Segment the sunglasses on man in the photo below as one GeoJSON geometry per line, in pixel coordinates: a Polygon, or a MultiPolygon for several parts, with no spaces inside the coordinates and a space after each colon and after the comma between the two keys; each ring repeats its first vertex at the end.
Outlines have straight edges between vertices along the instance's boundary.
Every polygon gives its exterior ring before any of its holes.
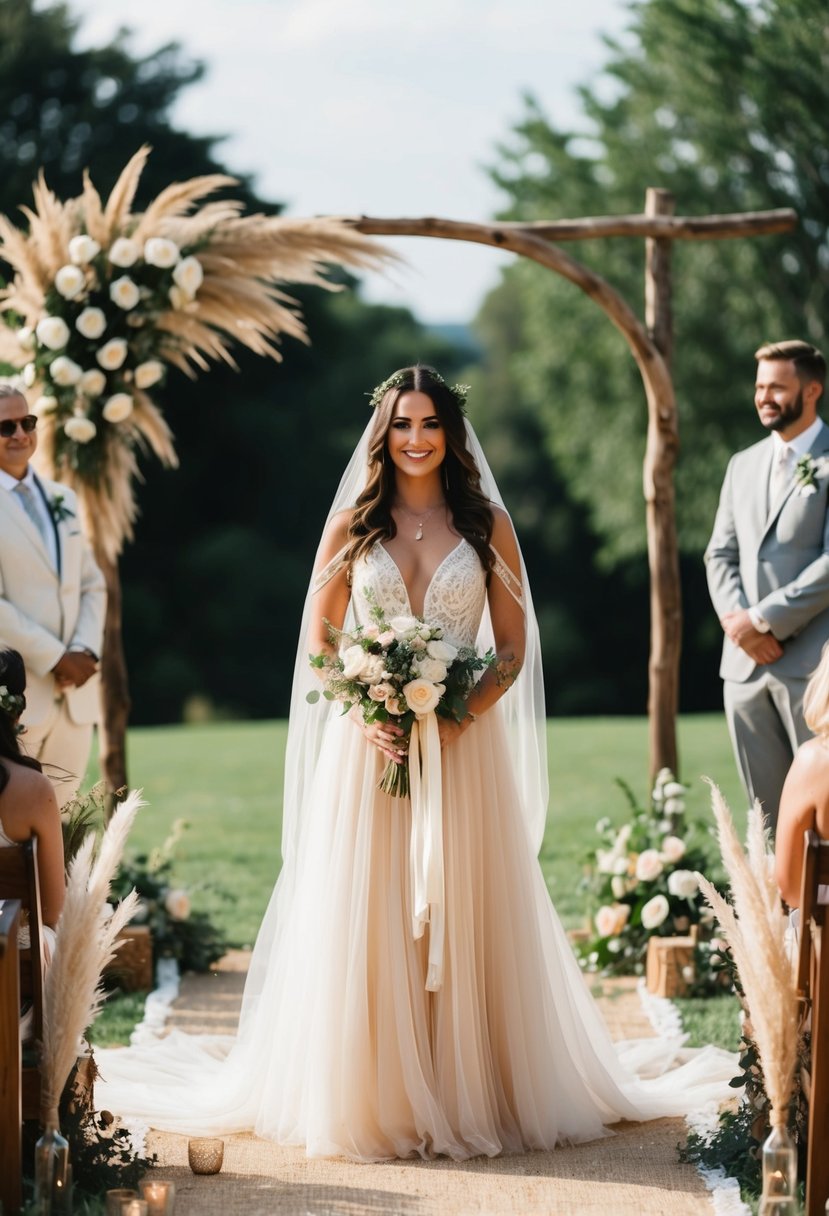
{"type": "Polygon", "coordinates": [[[0,437],[8,439],[15,435],[18,425],[25,434],[29,434],[33,432],[37,426],[38,418],[34,415],[28,415],[21,419],[8,419],[0,420],[0,437]]]}

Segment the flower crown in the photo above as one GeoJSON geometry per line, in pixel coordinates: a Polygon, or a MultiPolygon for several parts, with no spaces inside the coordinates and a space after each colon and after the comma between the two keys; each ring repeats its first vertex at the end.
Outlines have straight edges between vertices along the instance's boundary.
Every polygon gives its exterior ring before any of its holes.
{"type": "Polygon", "coordinates": [[[0,685],[0,709],[14,719],[20,716],[25,706],[25,698],[19,695],[11,693],[6,685],[0,685]]]}
{"type": "MultiPolygon", "coordinates": [[[[401,387],[407,379],[407,372],[397,371],[377,386],[370,395],[370,407],[373,409],[378,407],[386,393],[391,389],[401,387]]],[[[430,376],[438,383],[447,389],[455,399],[461,412],[465,412],[465,406],[470,389],[469,385],[460,384],[448,385],[444,379],[437,372],[430,370],[430,376]]]]}

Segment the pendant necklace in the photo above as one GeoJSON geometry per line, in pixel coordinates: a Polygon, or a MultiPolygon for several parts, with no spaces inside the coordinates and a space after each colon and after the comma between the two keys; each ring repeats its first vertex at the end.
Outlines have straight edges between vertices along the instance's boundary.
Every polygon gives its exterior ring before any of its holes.
{"type": "Polygon", "coordinates": [[[435,511],[441,507],[445,507],[445,502],[441,501],[423,513],[417,513],[413,512],[401,504],[397,504],[397,509],[417,522],[417,529],[414,538],[415,541],[421,541],[423,537],[423,525],[435,511]]]}

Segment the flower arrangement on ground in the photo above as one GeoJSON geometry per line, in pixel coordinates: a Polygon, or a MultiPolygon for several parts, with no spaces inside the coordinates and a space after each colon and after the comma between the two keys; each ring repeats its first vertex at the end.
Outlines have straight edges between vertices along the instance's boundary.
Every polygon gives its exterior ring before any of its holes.
{"type": "Polygon", "coordinates": [[[709,924],[714,920],[700,893],[696,871],[710,871],[709,856],[701,842],[705,838],[698,831],[688,831],[685,821],[685,788],[667,768],[658,773],[648,808],[640,806],[630,788],[619,779],[632,811],[631,820],[616,829],[606,817],[595,824],[601,843],[587,857],[587,871],[584,883],[590,898],[591,934],[578,945],[582,966],[610,974],[643,973],[648,940],[654,933],[663,936],[688,933],[692,925],[709,924]]]}
{"type": "MultiPolygon", "coordinates": [[[[132,919],[132,924],[149,926],[152,938],[154,963],[161,958],[175,958],[182,971],[204,972],[227,951],[226,937],[206,912],[194,909],[192,901],[195,890],[184,888],[173,876],[176,847],[189,826],[184,819],[176,819],[165,841],[149,853],[125,858],[112,885],[115,898],[134,888],[139,898],[132,919]]],[[[212,891],[224,899],[229,897],[213,884],[209,884],[212,891]]]]}
{"type": "Polygon", "coordinates": [[[141,213],[131,210],[149,149],[143,146],[129,161],[104,204],[86,172],[81,196],[62,202],[47,188],[42,174],[34,186],[34,209],[24,208],[28,232],[0,215],[0,255],[14,270],[13,280],[0,291],[0,311],[13,331],[2,344],[0,356],[15,370],[41,421],[39,457],[49,475],[73,485],[81,497],[85,526],[99,551],[113,561],[131,533],[136,511],[132,490],[138,449],[147,448],[169,466],[176,463],[171,433],[150,392],[163,383],[170,365],[192,376],[215,359],[234,364],[230,348],[236,341],[258,354],[280,359],[277,338],[284,333],[303,340],[307,337],[297,307],[277,285],[291,281],[335,289],[323,276],[327,265],[376,266],[385,255],[382,249],[342,221],[242,215],[243,205],[235,200],[202,202],[204,198],[236,183],[217,173],[170,185],[141,213]]]}
{"type": "MultiPolygon", "coordinates": [[[[373,622],[347,633],[328,625],[331,640],[337,651],[309,656],[312,667],[320,671],[324,686],[322,693],[314,689],[307,698],[314,703],[321,697],[342,702],[344,714],[356,708],[365,724],[392,720],[408,735],[416,718],[431,712],[460,722],[468,715],[466,700],[481,672],[495,660],[492,651],[480,656],[472,647],[457,647],[444,640],[441,627],[407,615],[386,620],[379,606],[373,607],[373,622]]],[[[409,764],[390,761],[381,779],[380,788],[396,798],[410,795],[409,764]]]]}

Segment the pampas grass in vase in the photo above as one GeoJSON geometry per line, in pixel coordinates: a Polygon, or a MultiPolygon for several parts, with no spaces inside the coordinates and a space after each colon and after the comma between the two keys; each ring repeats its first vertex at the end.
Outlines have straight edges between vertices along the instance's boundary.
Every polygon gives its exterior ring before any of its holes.
{"type": "Polygon", "coordinates": [[[107,826],[95,857],[95,837],[89,833],[70,864],[63,911],[57,929],[54,956],[46,974],[44,986],[44,1021],[41,1060],[41,1119],[45,1129],[35,1149],[35,1200],[39,1216],[60,1216],[71,1211],[71,1172],[68,1143],[60,1133],[58,1107],[64,1089],[82,1046],[82,1038],[96,1017],[104,998],[101,980],[104,967],[116,953],[118,934],[133,916],[138,898],[133,890],[110,915],[107,897],[136,814],[143,803],[139,792],[132,792],[117,808],[107,826]]]}
{"type": "Polygon", "coordinates": [[[729,877],[732,903],[728,903],[704,876],[697,874],[702,893],[713,910],[734,958],[751,1022],[770,1109],[771,1132],[763,1147],[763,1194],[759,1209],[760,1216],[789,1216],[797,1211],[797,1162],[795,1145],[788,1129],[788,1111],[793,1095],[799,1048],[798,1003],[794,965],[785,939],[788,922],[777,887],[770,839],[759,802],[749,810],[745,851],[738,838],[729,808],[717,786],[710,782],[722,861],[729,877]]]}

